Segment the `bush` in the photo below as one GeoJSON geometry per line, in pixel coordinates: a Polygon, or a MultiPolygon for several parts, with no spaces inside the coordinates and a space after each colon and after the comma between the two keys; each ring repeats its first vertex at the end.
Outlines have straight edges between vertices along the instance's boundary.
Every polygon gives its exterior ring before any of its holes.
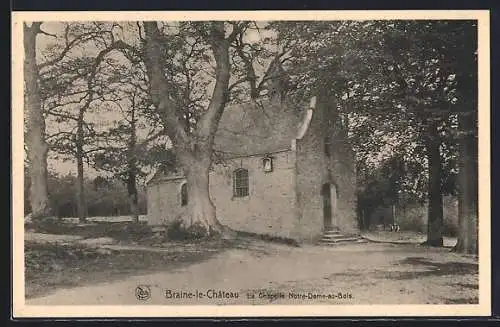
{"type": "Polygon", "coordinates": [[[207,234],[206,230],[200,223],[196,223],[186,227],[184,223],[181,219],[177,219],[172,222],[166,224],[166,236],[167,240],[180,241],[186,241],[199,240],[207,238],[207,234]]]}
{"type": "MultiPolygon", "coordinates": [[[[127,215],[131,213],[127,188],[126,184],[122,181],[114,179],[107,179],[99,176],[94,179],[85,178],[84,184],[88,216],[116,216],[127,215]]],[[[77,209],[75,189],[76,178],[73,174],[60,175],[53,172],[49,172],[47,181],[48,195],[54,216],[61,217],[77,217],[77,209]]],[[[24,176],[24,200],[25,216],[30,213],[30,176],[27,167],[25,167],[24,176]]],[[[142,187],[138,187],[138,208],[140,214],[145,214],[147,210],[146,188],[142,187]]]]}

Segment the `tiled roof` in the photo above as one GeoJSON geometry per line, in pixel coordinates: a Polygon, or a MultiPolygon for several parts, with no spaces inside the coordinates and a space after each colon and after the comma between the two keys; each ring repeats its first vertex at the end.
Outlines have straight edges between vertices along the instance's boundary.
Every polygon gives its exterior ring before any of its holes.
{"type": "Polygon", "coordinates": [[[222,152],[230,156],[243,156],[255,154],[268,153],[282,150],[290,148],[292,140],[297,136],[300,125],[302,122],[303,111],[290,105],[279,105],[273,104],[268,101],[260,101],[227,106],[221,119],[215,139],[214,150],[222,152]]]}

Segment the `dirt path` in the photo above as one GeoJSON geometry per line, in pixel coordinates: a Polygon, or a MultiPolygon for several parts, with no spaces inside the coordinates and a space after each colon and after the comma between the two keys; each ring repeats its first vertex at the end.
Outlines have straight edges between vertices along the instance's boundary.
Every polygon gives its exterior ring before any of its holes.
{"type": "Polygon", "coordinates": [[[131,304],[262,304],[266,303],[287,304],[333,304],[337,303],[374,304],[477,303],[478,282],[477,277],[478,266],[476,260],[452,253],[447,249],[432,249],[409,245],[381,244],[371,243],[333,247],[305,246],[298,248],[260,242],[253,242],[237,248],[225,251],[205,261],[169,271],[127,278],[120,281],[57,291],[51,295],[27,300],[26,305],[67,305],[72,304],[85,305],[106,304],[110,305],[131,304]],[[151,298],[142,301],[137,299],[135,294],[137,285],[147,285],[151,291],[151,298]],[[179,298],[175,298],[176,293],[183,292],[179,298]]]}

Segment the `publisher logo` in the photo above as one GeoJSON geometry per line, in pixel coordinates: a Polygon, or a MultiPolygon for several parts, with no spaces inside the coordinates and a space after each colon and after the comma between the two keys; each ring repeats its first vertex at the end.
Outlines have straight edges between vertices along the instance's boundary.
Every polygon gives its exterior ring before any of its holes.
{"type": "Polygon", "coordinates": [[[137,299],[143,301],[148,300],[151,296],[151,290],[149,286],[145,285],[140,285],[136,287],[135,294],[137,299]]]}

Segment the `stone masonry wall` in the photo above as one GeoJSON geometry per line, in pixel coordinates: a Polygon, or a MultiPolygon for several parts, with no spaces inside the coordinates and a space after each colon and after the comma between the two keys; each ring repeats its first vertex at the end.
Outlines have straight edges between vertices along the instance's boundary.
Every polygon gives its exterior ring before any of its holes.
{"type": "Polygon", "coordinates": [[[313,242],[322,236],[323,229],[324,225],[323,220],[323,199],[321,195],[321,189],[323,184],[327,178],[326,164],[323,151],[323,116],[321,110],[315,109],[310,123],[305,135],[302,139],[296,141],[296,164],[297,180],[296,184],[297,200],[297,222],[294,229],[295,238],[299,239],[306,242],[313,242]]]}
{"type": "Polygon", "coordinates": [[[297,168],[297,190],[299,214],[300,219],[297,224],[294,233],[304,240],[313,241],[321,236],[324,229],[323,199],[321,194],[322,184],[330,183],[335,185],[337,198],[332,208],[332,225],[347,234],[354,234],[358,232],[356,212],[356,191],[354,158],[353,153],[344,135],[335,130],[335,126],[327,124],[328,119],[336,120],[335,111],[331,109],[336,104],[328,102],[328,98],[320,97],[314,110],[313,117],[306,133],[303,138],[296,143],[297,168]],[[325,133],[332,135],[330,149],[330,157],[325,156],[325,133]]]}
{"type": "MultiPolygon", "coordinates": [[[[329,127],[332,136],[330,150],[331,154],[329,161],[329,172],[330,178],[337,187],[337,194],[338,198],[335,216],[335,220],[339,228],[346,234],[359,234],[359,229],[356,208],[357,203],[356,188],[356,180],[355,159],[353,150],[348,141],[345,129],[341,122],[340,118],[335,110],[329,110],[335,123],[329,127]]],[[[328,104],[332,106],[336,104],[328,104]]]]}
{"type": "MultiPolygon", "coordinates": [[[[262,164],[262,156],[257,156],[229,159],[222,164],[215,165],[210,175],[210,192],[212,200],[216,208],[217,216],[220,222],[228,226],[232,229],[276,236],[289,237],[294,226],[295,214],[295,202],[294,157],[292,151],[271,154],[273,161],[273,172],[264,172],[262,164]],[[249,196],[239,198],[233,196],[233,171],[239,168],[248,169],[249,177],[249,196]]],[[[172,179],[149,185],[148,190],[148,222],[152,225],[160,225],[174,220],[181,216],[187,207],[181,207],[180,193],[181,185],[186,179],[172,179]]]]}
{"type": "Polygon", "coordinates": [[[293,153],[289,151],[271,154],[273,158],[273,172],[264,172],[262,165],[262,156],[254,156],[227,160],[224,164],[216,165],[211,176],[210,188],[212,199],[215,205],[218,219],[232,229],[257,233],[286,237],[290,237],[294,225],[295,215],[294,166],[293,153]],[[248,169],[249,177],[249,196],[243,197],[233,197],[233,171],[239,168],[248,169]]]}
{"type": "Polygon", "coordinates": [[[181,206],[181,200],[180,195],[181,185],[185,182],[185,178],[177,178],[175,179],[160,181],[156,183],[148,185],[147,191],[148,203],[148,210],[147,214],[148,224],[153,225],[160,225],[167,224],[175,220],[183,215],[187,209],[187,206],[181,206]]]}
{"type": "Polygon", "coordinates": [[[348,147],[348,144],[343,142],[342,138],[338,138],[332,143],[333,153],[330,164],[331,177],[337,186],[337,194],[338,198],[335,218],[340,229],[347,234],[355,234],[359,233],[358,221],[356,211],[356,178],[354,158],[352,152],[348,147]]]}

